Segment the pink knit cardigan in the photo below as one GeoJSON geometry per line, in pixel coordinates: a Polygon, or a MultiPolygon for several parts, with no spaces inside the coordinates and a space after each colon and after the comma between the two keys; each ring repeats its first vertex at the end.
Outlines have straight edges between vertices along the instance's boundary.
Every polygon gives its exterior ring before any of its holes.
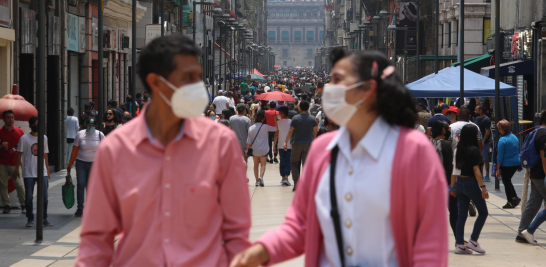
{"type": "MultiPolygon", "coordinates": [[[[436,152],[427,137],[421,133],[412,129],[401,127],[393,163],[391,189],[390,196],[391,223],[399,267],[412,266],[426,266],[437,267],[448,266],[448,235],[447,202],[448,196],[446,180],[443,167],[436,152]]],[[[271,265],[297,257],[305,252],[305,267],[318,267],[321,247],[323,243],[323,237],[316,212],[315,197],[318,185],[323,174],[330,162],[331,150],[325,149],[337,132],[325,134],[313,142],[292,203],[287,212],[284,223],[276,230],[268,232],[261,237],[257,242],[263,244],[269,252],[270,260],[267,264],[271,265]]]]}

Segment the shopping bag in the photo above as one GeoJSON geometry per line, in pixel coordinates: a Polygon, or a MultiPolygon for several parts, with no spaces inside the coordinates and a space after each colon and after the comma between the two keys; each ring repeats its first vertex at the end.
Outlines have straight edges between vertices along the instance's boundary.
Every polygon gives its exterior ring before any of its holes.
{"type": "Polygon", "coordinates": [[[73,185],[72,180],[70,173],[66,176],[66,181],[65,183],[62,187],[62,199],[65,206],[68,209],[72,208],[75,202],[75,195],[74,190],[75,186],[73,185]]]}

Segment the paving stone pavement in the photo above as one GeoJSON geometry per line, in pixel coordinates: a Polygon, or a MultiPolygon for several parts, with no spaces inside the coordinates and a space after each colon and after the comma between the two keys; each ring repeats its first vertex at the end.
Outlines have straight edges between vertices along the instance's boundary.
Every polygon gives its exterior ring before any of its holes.
{"type": "MultiPolygon", "coordinates": [[[[78,251],[80,219],[73,216],[75,208],[67,210],[62,203],[61,196],[61,186],[64,181],[65,170],[52,175],[49,194],[49,220],[56,225],[52,227],[46,227],[44,233],[46,244],[39,246],[33,244],[35,233],[35,228],[25,228],[26,219],[24,215],[15,210],[9,215],[0,214],[0,267],[8,266],[25,267],[46,267],[73,266],[78,251]]],[[[489,182],[487,186],[491,193],[487,204],[490,215],[487,220],[479,240],[482,247],[488,252],[484,255],[455,255],[453,245],[455,241],[450,229],[449,266],[546,266],[546,224],[534,234],[541,246],[531,246],[514,242],[521,214],[520,208],[505,210],[501,209],[506,201],[502,182],[499,191],[494,191],[494,182],[489,182]]],[[[253,163],[249,163],[248,176],[250,178],[249,191],[251,197],[252,219],[252,227],[250,233],[251,240],[255,240],[267,231],[276,229],[283,221],[285,213],[293,198],[292,187],[284,187],[279,184],[280,178],[277,164],[268,164],[264,179],[265,187],[254,187],[253,163]]],[[[517,193],[521,195],[523,184],[523,172],[517,173],[513,179],[517,193]]],[[[283,267],[296,267],[303,266],[304,260],[302,256],[290,261],[277,265],[283,267]]],[[[469,238],[476,217],[469,217],[465,229],[465,238],[469,238]]]]}

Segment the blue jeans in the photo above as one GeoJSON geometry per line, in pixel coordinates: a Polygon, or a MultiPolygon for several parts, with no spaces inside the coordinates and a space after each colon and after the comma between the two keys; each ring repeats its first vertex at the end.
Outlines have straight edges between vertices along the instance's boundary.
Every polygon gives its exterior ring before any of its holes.
{"type": "MultiPolygon", "coordinates": [[[[34,187],[37,181],[37,178],[23,178],[24,182],[25,192],[25,198],[26,216],[29,221],[34,221],[33,204],[33,199],[34,187]]],[[[44,208],[43,212],[44,214],[42,218],[47,219],[48,196],[49,177],[44,176],[44,208]]]]}
{"type": "Polygon", "coordinates": [[[459,211],[456,230],[456,244],[463,245],[464,243],[464,231],[465,225],[468,215],[468,211],[471,199],[474,204],[478,212],[478,216],[475,222],[473,231],[470,239],[477,242],[482,229],[488,216],[488,211],[485,200],[482,196],[481,190],[477,181],[474,177],[462,177],[458,176],[456,184],[456,189],[459,211]]]}
{"type": "Polygon", "coordinates": [[[285,177],[290,175],[291,167],[290,163],[291,157],[291,149],[287,149],[287,151],[283,151],[285,150],[281,148],[277,150],[280,156],[280,164],[279,168],[281,177],[285,177]]]}
{"type": "Polygon", "coordinates": [[[76,167],[77,183],[77,208],[79,209],[83,209],[84,207],[85,193],[91,169],[93,162],[85,162],[80,160],[76,160],[75,169],[76,167]]]}

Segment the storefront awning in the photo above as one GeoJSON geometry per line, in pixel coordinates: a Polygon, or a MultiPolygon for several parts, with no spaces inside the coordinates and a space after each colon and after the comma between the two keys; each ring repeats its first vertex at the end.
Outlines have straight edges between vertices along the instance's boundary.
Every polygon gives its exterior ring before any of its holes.
{"type": "Polygon", "coordinates": [[[297,38],[301,38],[301,31],[295,31],[294,33],[294,37],[297,38]]]}
{"type": "Polygon", "coordinates": [[[275,39],[275,31],[269,31],[268,34],[268,38],[271,39],[275,39]]]}
{"type": "Polygon", "coordinates": [[[284,39],[288,39],[289,38],[289,34],[288,31],[283,31],[282,34],[282,38],[284,39]]]}
{"type": "MultiPolygon", "coordinates": [[[[481,69],[484,67],[487,67],[491,65],[491,57],[494,55],[492,54],[488,52],[488,53],[475,57],[464,60],[464,68],[472,71],[477,73],[481,73],[481,69]]],[[[461,62],[456,62],[451,64],[451,66],[459,66],[461,62]]]]}
{"type": "MultiPolygon", "coordinates": [[[[525,75],[534,75],[534,60],[527,60],[525,61],[516,61],[500,64],[499,71],[501,76],[525,75]]],[[[481,68],[481,74],[485,76],[491,77],[495,77],[495,66],[485,67],[481,68]]]]}
{"type": "Polygon", "coordinates": [[[314,32],[312,31],[308,31],[307,34],[307,38],[314,38],[314,32]]]}

